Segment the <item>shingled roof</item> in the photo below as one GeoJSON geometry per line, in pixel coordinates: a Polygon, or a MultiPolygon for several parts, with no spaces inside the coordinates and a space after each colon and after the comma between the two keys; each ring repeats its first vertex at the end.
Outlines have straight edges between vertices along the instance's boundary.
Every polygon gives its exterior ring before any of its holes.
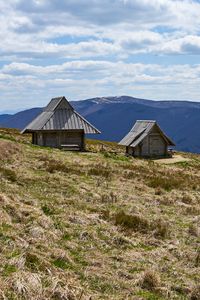
{"type": "Polygon", "coordinates": [[[136,122],[130,131],[119,143],[121,145],[133,147],[136,147],[148,134],[154,126],[158,126],[157,127],[160,133],[166,141],[169,146],[175,146],[175,145],[171,139],[165,135],[165,134],[158,125],[155,120],[137,120],[136,122]]]}
{"type": "Polygon", "coordinates": [[[58,130],[84,130],[84,134],[96,134],[101,132],[91,124],[78,113],[74,109],[64,96],[62,97],[57,97],[52,99],[49,103],[44,109],[42,113],[37,116],[34,120],[23,129],[22,133],[30,133],[35,131],[58,130]]]}

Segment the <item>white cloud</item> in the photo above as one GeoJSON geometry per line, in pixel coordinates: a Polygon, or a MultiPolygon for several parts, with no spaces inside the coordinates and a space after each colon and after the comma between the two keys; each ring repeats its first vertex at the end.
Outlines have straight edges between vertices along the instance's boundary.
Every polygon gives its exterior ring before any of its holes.
{"type": "Polygon", "coordinates": [[[103,57],[106,55],[115,55],[122,57],[133,54],[142,53],[158,53],[166,55],[176,53],[191,53],[198,54],[199,42],[198,32],[200,24],[200,3],[195,1],[183,0],[184,1],[176,0],[116,0],[114,4],[112,0],[90,0],[86,1],[76,0],[65,0],[61,1],[55,0],[45,0],[41,1],[35,0],[9,0],[0,4],[0,9],[5,12],[0,17],[0,22],[1,26],[0,37],[3,42],[1,46],[1,56],[6,59],[15,57],[15,60],[50,58],[54,59],[67,58],[76,58],[103,57]],[[183,38],[188,39],[193,35],[193,42],[180,45],[179,39],[183,38]],[[160,33],[155,32],[155,28],[161,28],[160,33]],[[64,42],[60,38],[67,37],[64,42]],[[80,42],[79,38],[86,39],[80,42]]]}
{"type": "Polygon", "coordinates": [[[180,38],[169,40],[164,43],[160,45],[160,50],[158,46],[157,50],[155,48],[155,51],[159,50],[162,54],[195,54],[199,55],[200,53],[200,38],[199,36],[189,35],[181,38],[180,38]]]}
{"type": "Polygon", "coordinates": [[[9,0],[0,2],[0,10],[4,13],[0,14],[1,63],[0,78],[1,98],[19,99],[19,107],[22,97],[38,105],[42,99],[48,100],[53,95],[65,93],[74,98],[79,98],[107,94],[128,94],[136,92],[137,96],[151,98],[183,98],[191,93],[190,99],[195,99],[199,97],[197,92],[199,83],[199,66],[195,64],[194,60],[183,62],[186,54],[188,60],[190,55],[198,57],[200,50],[200,38],[199,34],[200,22],[200,1],[184,0],[78,0],[9,0]],[[183,66],[177,64],[175,57],[182,60],[183,66]],[[164,57],[165,61],[160,60],[156,58],[164,57]],[[180,85],[184,86],[180,93],[180,85]],[[27,92],[31,90],[31,95],[27,92]]]}
{"type": "MultiPolygon", "coordinates": [[[[8,97],[13,101],[20,99],[18,106],[19,109],[23,103],[24,107],[43,105],[53,96],[64,94],[71,99],[80,99],[97,96],[116,94],[132,94],[137,95],[142,92],[143,97],[158,99],[187,99],[189,92],[192,94],[193,100],[200,100],[198,92],[200,83],[200,65],[177,65],[165,67],[154,64],[130,64],[119,61],[115,63],[107,61],[91,61],[75,61],[69,62],[59,65],[45,66],[37,66],[21,63],[12,63],[3,67],[0,71],[0,87],[3,98],[8,97]],[[154,94],[156,90],[156,97],[154,94]]],[[[7,104],[7,109],[12,108],[12,102],[7,104]]]]}
{"type": "Polygon", "coordinates": [[[194,26],[199,23],[199,16],[198,14],[200,7],[199,3],[195,1],[185,0],[117,0],[114,2],[111,0],[89,0],[85,1],[79,0],[45,0],[41,1],[31,0],[28,1],[24,0],[16,1],[16,8],[21,12],[28,14],[37,24],[39,23],[43,24],[48,22],[46,14],[50,15],[49,21],[51,22],[54,15],[54,22],[59,24],[67,21],[62,17],[65,15],[71,16],[79,22],[83,22],[101,25],[125,23],[136,24],[167,24],[180,27],[190,26],[194,26]],[[59,13],[60,18],[57,17],[59,13]]]}

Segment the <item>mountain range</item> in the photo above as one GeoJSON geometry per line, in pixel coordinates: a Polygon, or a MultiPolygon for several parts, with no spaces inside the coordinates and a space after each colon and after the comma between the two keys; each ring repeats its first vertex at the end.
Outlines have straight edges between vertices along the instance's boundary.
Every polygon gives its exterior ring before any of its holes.
{"type": "MultiPolygon", "coordinates": [[[[130,129],[136,120],[157,120],[160,126],[170,138],[172,138],[176,145],[176,149],[180,151],[200,153],[200,102],[182,101],[157,101],[142,99],[126,96],[121,96],[119,97],[100,97],[84,100],[71,102],[74,108],[102,132],[99,136],[93,136],[97,139],[111,141],[119,141],[130,129]]],[[[10,114],[6,114],[0,115],[0,127],[16,128],[21,129],[23,128],[42,111],[42,108],[34,108],[25,110],[12,115],[10,114]]]]}

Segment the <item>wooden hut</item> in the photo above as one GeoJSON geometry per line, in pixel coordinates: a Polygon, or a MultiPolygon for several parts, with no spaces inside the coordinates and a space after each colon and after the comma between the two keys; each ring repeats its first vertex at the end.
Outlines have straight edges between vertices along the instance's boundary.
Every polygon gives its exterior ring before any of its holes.
{"type": "Polygon", "coordinates": [[[174,143],[169,137],[168,138],[155,121],[151,120],[138,120],[130,131],[118,144],[126,146],[126,154],[137,157],[165,157],[169,156],[168,147],[176,145],[174,143]]]}
{"type": "Polygon", "coordinates": [[[22,134],[27,133],[32,133],[32,143],[36,145],[67,149],[70,150],[85,150],[85,134],[98,134],[101,132],[91,124],[78,113],[74,109],[64,96],[62,97],[53,98],[40,115],[37,116],[22,132],[22,134]]]}

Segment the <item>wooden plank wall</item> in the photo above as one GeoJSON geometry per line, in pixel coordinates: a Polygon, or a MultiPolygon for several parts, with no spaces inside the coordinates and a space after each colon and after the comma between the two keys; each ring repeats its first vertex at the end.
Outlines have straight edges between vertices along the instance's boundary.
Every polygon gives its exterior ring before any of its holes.
{"type": "Polygon", "coordinates": [[[34,132],[32,142],[40,146],[46,146],[56,148],[60,148],[62,144],[63,145],[65,144],[70,145],[78,145],[82,151],[83,149],[84,151],[84,140],[85,142],[84,136],[84,132],[82,131],[77,131],[71,132],[73,131],[66,131],[64,132],[41,132],[35,133],[34,132]]]}

